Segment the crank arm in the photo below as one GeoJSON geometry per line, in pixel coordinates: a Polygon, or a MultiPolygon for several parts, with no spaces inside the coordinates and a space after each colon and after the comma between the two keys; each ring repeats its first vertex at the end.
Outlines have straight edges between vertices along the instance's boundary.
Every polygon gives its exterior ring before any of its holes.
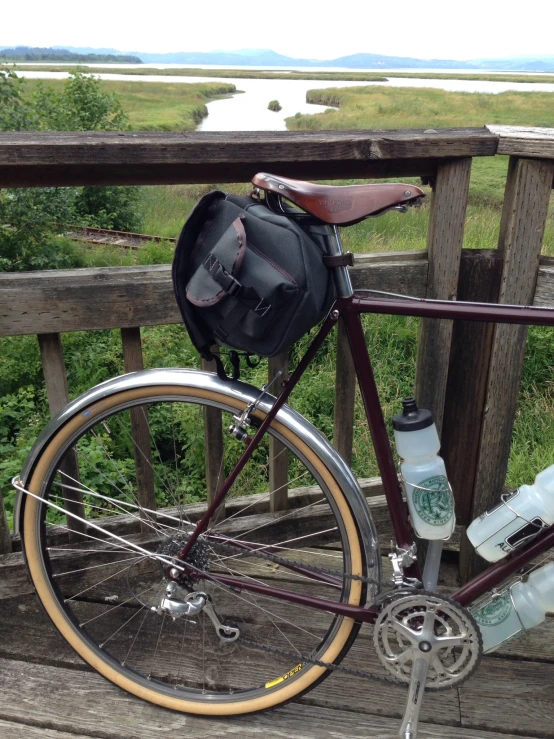
{"type": "Polygon", "coordinates": [[[429,657],[419,651],[416,646],[413,652],[419,652],[419,655],[414,654],[413,665],[406,709],[402,725],[399,736],[403,739],[416,739],[420,711],[423,700],[425,687],[429,665],[429,657]]]}

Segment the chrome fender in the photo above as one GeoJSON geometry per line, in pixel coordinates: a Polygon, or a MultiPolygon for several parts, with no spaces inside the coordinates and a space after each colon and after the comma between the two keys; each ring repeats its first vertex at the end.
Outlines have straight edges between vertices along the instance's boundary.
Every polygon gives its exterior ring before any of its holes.
{"type": "MultiPolygon", "coordinates": [[[[40,435],[31,450],[20,475],[21,485],[26,486],[41,453],[61,427],[75,415],[91,405],[117,393],[132,389],[159,385],[197,388],[214,391],[238,400],[245,406],[255,401],[260,409],[267,413],[275,402],[275,397],[265,392],[260,399],[260,389],[239,381],[221,380],[216,374],[187,369],[153,369],[128,374],[109,380],[94,387],[66,406],[58,415],[53,418],[40,435]]],[[[336,450],[314,425],[286,404],[277,413],[276,419],[296,434],[325,464],[341,488],[358,522],[368,564],[376,573],[376,579],[380,579],[380,562],[377,533],[367,503],[355,476],[336,450]]],[[[18,491],[14,512],[14,533],[20,533],[21,529],[25,495],[18,491]]]]}

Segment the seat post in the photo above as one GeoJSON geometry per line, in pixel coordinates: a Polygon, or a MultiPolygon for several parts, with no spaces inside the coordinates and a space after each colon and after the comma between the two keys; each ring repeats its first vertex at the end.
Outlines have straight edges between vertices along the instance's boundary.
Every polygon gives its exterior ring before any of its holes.
{"type": "MultiPolygon", "coordinates": [[[[347,266],[333,267],[333,273],[338,297],[352,297],[354,292],[347,266]]],[[[328,247],[329,255],[334,256],[339,256],[344,254],[342,243],[339,231],[336,225],[331,225],[334,239],[328,238],[328,247]]]]}

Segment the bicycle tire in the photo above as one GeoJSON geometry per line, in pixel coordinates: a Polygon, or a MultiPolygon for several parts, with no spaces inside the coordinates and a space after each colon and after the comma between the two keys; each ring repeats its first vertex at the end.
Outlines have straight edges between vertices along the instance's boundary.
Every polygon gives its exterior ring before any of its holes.
{"type": "MultiPolygon", "coordinates": [[[[132,469],[129,449],[122,455],[120,426],[128,436],[131,409],[141,408],[151,428],[160,432],[160,439],[149,446],[159,458],[151,461],[152,472],[167,475],[168,412],[171,419],[177,485],[194,483],[180,473],[200,443],[195,437],[205,408],[217,408],[230,417],[245,408],[236,398],[219,391],[162,386],[127,389],[72,415],[43,448],[27,486],[30,493],[25,504],[22,533],[28,569],[41,601],[54,625],[87,663],[124,690],[160,706],[193,714],[220,716],[255,712],[282,704],[310,690],[330,673],[324,667],[265,655],[263,646],[283,648],[330,663],[338,663],[347,652],[360,627],[352,619],[273,600],[271,606],[251,594],[238,596],[206,579],[198,583],[212,598],[216,611],[239,627],[241,635],[233,644],[220,643],[203,611],[195,622],[191,619],[171,620],[148,609],[157,604],[160,590],[167,584],[158,560],[139,556],[135,549],[122,560],[123,568],[114,572],[113,554],[120,553],[110,532],[118,531],[130,548],[135,541],[150,540],[148,552],[172,551],[183,544],[184,519],[171,529],[172,546],[162,543],[168,532],[159,525],[161,512],[152,531],[135,515],[122,533],[121,505],[106,503],[104,512],[98,494],[121,501],[106,470],[114,468],[117,479],[132,469]],[[40,501],[62,502],[66,487],[79,487],[84,494],[88,522],[103,529],[76,539],[54,513],[40,501]],[[72,450],[77,452],[81,477],[68,484],[66,473],[59,469],[72,450]],[[112,454],[104,463],[98,455],[109,446],[112,454]],[[242,646],[241,638],[260,647],[242,646]],[[101,493],[91,488],[95,477],[101,493]],[[83,558],[87,567],[74,568],[83,558]],[[155,583],[138,592],[142,584],[155,583]]],[[[364,574],[363,548],[357,522],[345,496],[332,474],[293,430],[274,419],[269,433],[287,446],[294,477],[305,485],[318,485],[322,494],[304,507],[282,514],[267,514],[266,534],[272,525],[294,531],[312,519],[322,521],[318,531],[308,531],[309,547],[296,545],[289,535],[270,543],[287,557],[338,568],[345,574],[364,574]]],[[[341,592],[260,559],[255,556],[234,557],[233,576],[269,580],[278,587],[313,589],[318,594],[355,605],[364,604],[366,584],[343,577],[341,592]]],[[[263,442],[252,457],[256,474],[268,466],[263,442]]],[[[223,557],[212,550],[210,571],[230,567],[223,557]]],[[[215,524],[224,532],[235,525],[243,519],[236,515],[215,524]]],[[[228,436],[224,455],[231,455],[238,442],[228,436]]],[[[163,497],[163,485],[155,484],[157,495],[163,497]]],[[[120,490],[131,483],[119,481],[115,487],[120,490]]],[[[264,418],[262,410],[255,411],[258,421],[264,418]]]]}

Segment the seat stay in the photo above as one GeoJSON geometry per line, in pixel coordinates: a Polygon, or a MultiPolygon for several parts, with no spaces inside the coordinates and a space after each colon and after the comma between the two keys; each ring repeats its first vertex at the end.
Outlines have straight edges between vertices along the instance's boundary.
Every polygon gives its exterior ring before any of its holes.
{"type": "Polygon", "coordinates": [[[313,216],[330,225],[351,225],[364,219],[381,213],[394,207],[413,204],[425,195],[422,189],[414,185],[398,183],[384,183],[340,186],[326,185],[291,179],[266,173],[258,173],[253,177],[252,183],[260,189],[284,197],[313,216]]]}

